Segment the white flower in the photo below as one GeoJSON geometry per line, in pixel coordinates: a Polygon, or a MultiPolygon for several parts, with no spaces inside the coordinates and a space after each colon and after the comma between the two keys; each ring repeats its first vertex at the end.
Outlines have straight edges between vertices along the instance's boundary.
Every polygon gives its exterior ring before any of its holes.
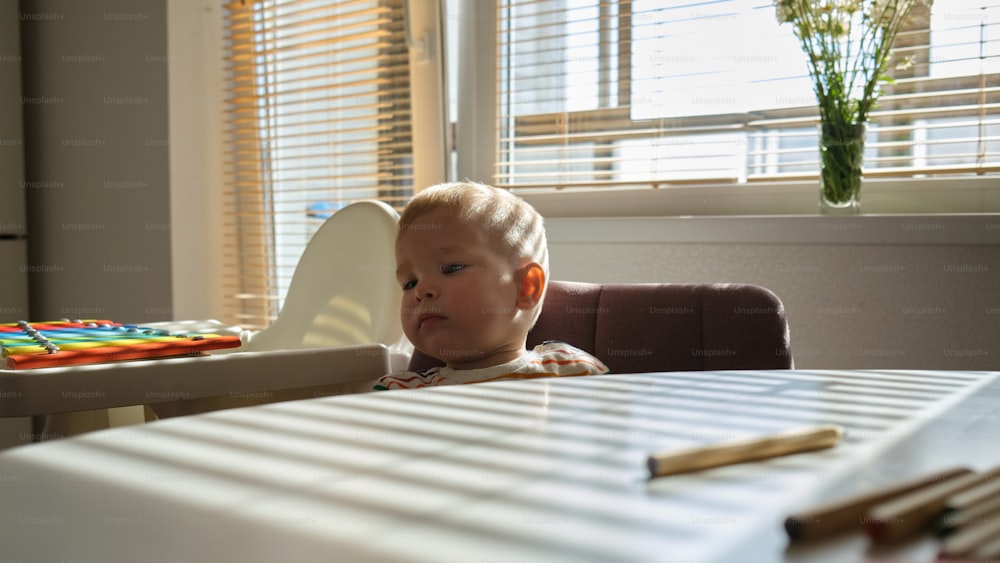
{"type": "Polygon", "coordinates": [[[916,62],[916,57],[912,56],[907,56],[897,63],[895,68],[898,70],[906,70],[913,67],[916,62]]]}
{"type": "MultiPolygon", "coordinates": [[[[885,74],[890,58],[893,40],[904,24],[907,16],[915,5],[930,5],[933,0],[772,0],[778,22],[789,25],[806,55],[822,115],[837,115],[844,107],[850,115],[844,114],[851,121],[864,121],[881,92],[876,86],[879,81],[888,79],[885,74]]],[[[914,64],[913,57],[900,61],[899,68],[904,69],[914,64]]]]}
{"type": "Polygon", "coordinates": [[[874,22],[878,25],[885,25],[889,23],[896,14],[898,0],[873,0],[869,8],[868,16],[870,20],[874,22]]]}
{"type": "Polygon", "coordinates": [[[774,0],[774,4],[776,17],[779,24],[782,24],[792,20],[794,16],[793,11],[788,0],[774,0]]]}
{"type": "Polygon", "coordinates": [[[861,0],[843,0],[838,9],[846,13],[851,14],[858,12],[861,8],[862,2],[861,0]]]}

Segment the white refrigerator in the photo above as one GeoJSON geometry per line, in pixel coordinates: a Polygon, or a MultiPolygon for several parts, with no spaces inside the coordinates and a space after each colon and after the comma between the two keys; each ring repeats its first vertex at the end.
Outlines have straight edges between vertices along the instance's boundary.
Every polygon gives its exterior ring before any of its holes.
{"type": "Polygon", "coordinates": [[[27,263],[27,233],[25,203],[27,186],[24,177],[24,136],[23,132],[20,43],[18,8],[18,0],[0,0],[0,322],[4,323],[24,319],[28,316],[27,281],[30,267],[27,263]]]}
{"type": "MultiPolygon", "coordinates": [[[[28,301],[28,278],[32,268],[27,258],[26,191],[33,188],[25,182],[23,116],[22,105],[30,100],[22,100],[19,1],[15,0],[0,0],[0,323],[8,323],[20,320],[31,320],[28,301]]],[[[31,418],[6,418],[0,413],[0,449],[30,441],[32,430],[31,418]]],[[[5,400],[17,400],[14,398],[0,396],[0,411],[5,400]]]]}
{"type": "MultiPolygon", "coordinates": [[[[28,272],[31,268],[27,260],[27,243],[24,233],[16,229],[6,230],[0,231],[0,323],[11,323],[21,320],[37,320],[31,318],[28,306],[28,272]]],[[[3,217],[1,225],[16,224],[12,221],[8,223],[7,217],[3,217]]],[[[0,215],[9,215],[6,208],[0,211],[0,215]]]]}

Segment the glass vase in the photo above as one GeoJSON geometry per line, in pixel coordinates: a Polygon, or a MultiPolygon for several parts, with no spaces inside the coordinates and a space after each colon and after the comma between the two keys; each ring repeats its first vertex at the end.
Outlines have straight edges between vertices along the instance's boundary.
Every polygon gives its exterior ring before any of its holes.
{"type": "Polygon", "coordinates": [[[838,123],[834,121],[822,119],[819,128],[820,176],[820,213],[828,215],[852,215],[860,213],[860,200],[863,177],[862,168],[864,157],[864,149],[867,127],[865,122],[855,123],[838,123]]]}

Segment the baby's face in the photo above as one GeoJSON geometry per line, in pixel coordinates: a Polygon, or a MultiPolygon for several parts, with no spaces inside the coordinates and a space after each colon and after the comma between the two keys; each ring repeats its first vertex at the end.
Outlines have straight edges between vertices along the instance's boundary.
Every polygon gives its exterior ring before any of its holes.
{"type": "Polygon", "coordinates": [[[399,237],[396,246],[397,278],[402,289],[401,320],[405,334],[416,348],[456,369],[467,369],[497,365],[517,358],[523,352],[526,333],[522,319],[527,313],[517,307],[518,282],[516,269],[511,261],[491,248],[480,231],[442,211],[435,211],[419,217],[399,237]]]}

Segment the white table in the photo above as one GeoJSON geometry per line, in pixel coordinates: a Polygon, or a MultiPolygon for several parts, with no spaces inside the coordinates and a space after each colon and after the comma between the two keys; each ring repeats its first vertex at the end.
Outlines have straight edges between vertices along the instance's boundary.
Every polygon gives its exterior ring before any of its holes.
{"type": "MultiPolygon", "coordinates": [[[[17,448],[0,455],[0,559],[24,561],[384,561],[858,561],[866,549],[860,535],[820,548],[786,551],[781,522],[787,514],[841,494],[866,490],[961,463],[978,470],[1000,464],[995,438],[1000,430],[1000,373],[885,371],[771,371],[644,374],[509,382],[321,398],[186,417],[17,448]],[[849,431],[845,441],[834,449],[647,482],[644,461],[649,452],[754,435],[823,422],[843,424],[849,431]]],[[[897,561],[933,553],[933,542],[925,539],[899,548],[897,561]]]]}

